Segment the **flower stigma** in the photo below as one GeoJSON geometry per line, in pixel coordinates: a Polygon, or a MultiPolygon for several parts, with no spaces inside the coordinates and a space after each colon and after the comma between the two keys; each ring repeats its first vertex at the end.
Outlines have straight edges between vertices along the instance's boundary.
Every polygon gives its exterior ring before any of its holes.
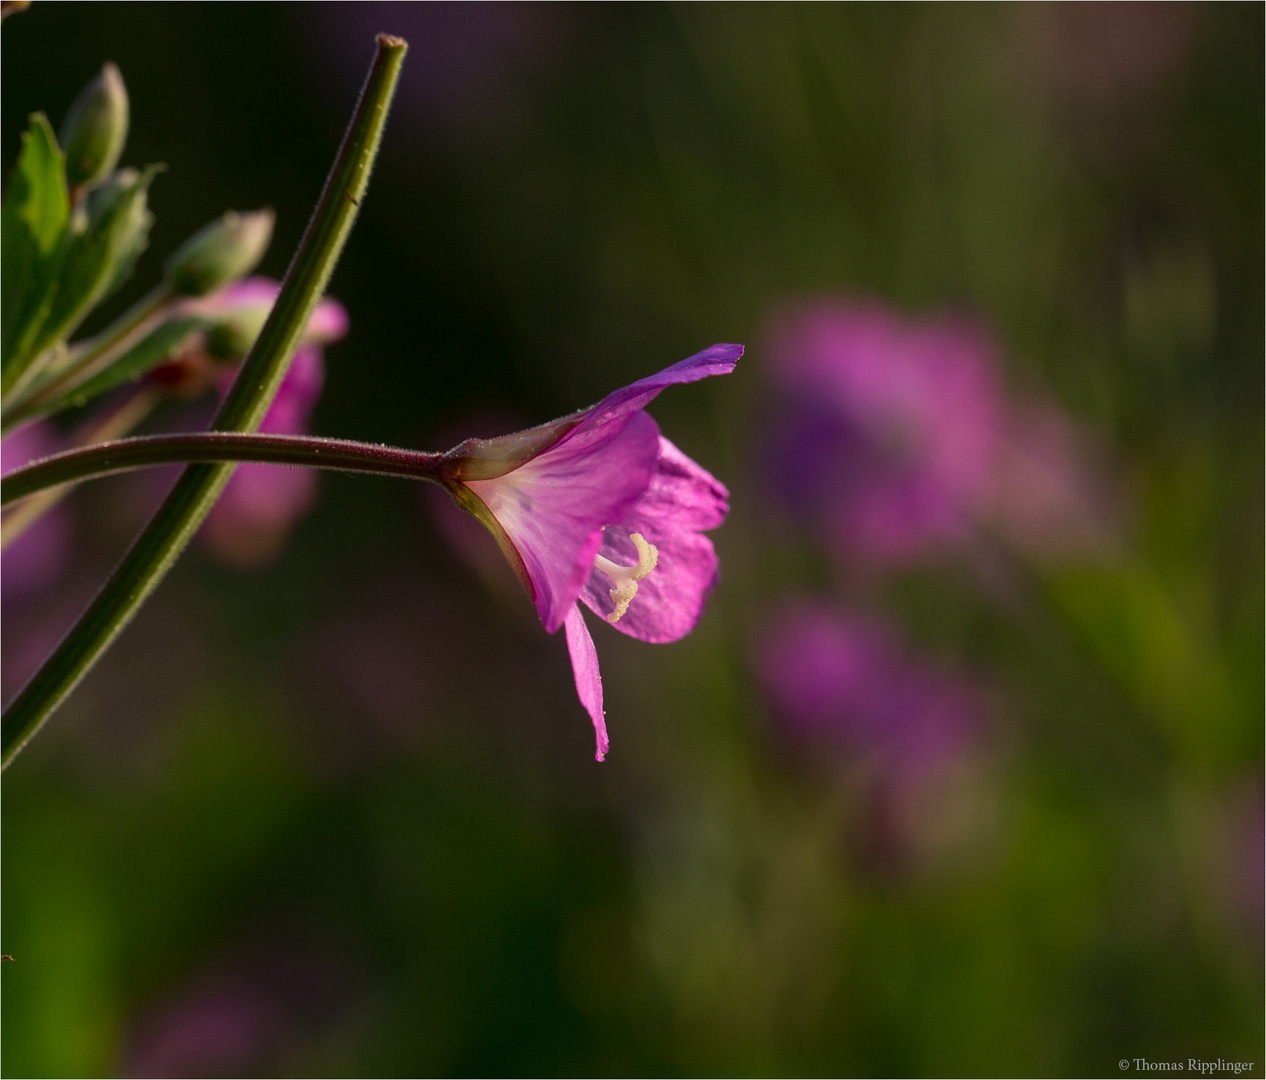
{"type": "Polygon", "coordinates": [[[637,581],[649,575],[656,568],[658,557],[658,547],[647,542],[641,533],[632,533],[629,537],[637,549],[638,561],[635,566],[628,567],[617,564],[599,554],[595,557],[594,566],[605,574],[617,586],[608,591],[617,608],[606,618],[614,624],[624,615],[638,590],[637,581]]]}

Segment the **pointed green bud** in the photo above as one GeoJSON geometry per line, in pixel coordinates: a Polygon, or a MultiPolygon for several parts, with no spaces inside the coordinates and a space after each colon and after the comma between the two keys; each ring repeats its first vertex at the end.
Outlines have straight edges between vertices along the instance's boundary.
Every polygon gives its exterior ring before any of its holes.
{"type": "Polygon", "coordinates": [[[271,209],[263,209],[252,213],[240,214],[230,211],[186,240],[167,262],[167,275],[177,292],[187,296],[202,296],[244,277],[258,264],[270,242],[275,216],[271,209]]]}
{"type": "Polygon", "coordinates": [[[129,124],[129,104],[127,92],[119,70],[113,63],[106,63],[100,74],[87,85],[71,105],[62,126],[60,140],[65,151],[67,180],[72,189],[96,182],[113,170],[125,146],[129,124]]]}

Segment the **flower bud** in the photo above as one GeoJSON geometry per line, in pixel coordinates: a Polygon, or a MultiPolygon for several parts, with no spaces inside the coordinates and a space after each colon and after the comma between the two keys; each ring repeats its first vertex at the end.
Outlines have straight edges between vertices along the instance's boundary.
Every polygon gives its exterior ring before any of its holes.
{"type": "Polygon", "coordinates": [[[105,63],[101,73],[87,85],[71,105],[62,126],[61,142],[64,149],[67,182],[72,189],[98,181],[113,170],[125,145],[129,123],[129,103],[126,89],[118,68],[112,63],[105,63]]]}
{"type": "Polygon", "coordinates": [[[250,213],[240,214],[230,211],[186,240],[171,257],[167,265],[167,275],[177,292],[187,296],[202,296],[235,281],[251,271],[262,257],[270,241],[275,215],[270,208],[250,213]]]}

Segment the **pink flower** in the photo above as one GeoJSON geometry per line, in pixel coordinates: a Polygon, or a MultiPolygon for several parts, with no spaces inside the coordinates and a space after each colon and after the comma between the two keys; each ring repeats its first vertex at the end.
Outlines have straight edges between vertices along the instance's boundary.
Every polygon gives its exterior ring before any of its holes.
{"type": "Polygon", "coordinates": [[[808,519],[843,553],[883,567],[908,565],[972,540],[983,524],[993,526],[1019,549],[1035,555],[1067,553],[1100,544],[1110,531],[1105,496],[1082,452],[1077,431],[1055,406],[1018,401],[1003,386],[997,349],[989,333],[975,322],[949,317],[914,322],[886,305],[840,298],[794,305],[775,317],[770,336],[771,377],[780,395],[779,409],[764,456],[772,491],[796,516],[808,519]]]}
{"type": "MultiPolygon", "coordinates": [[[[311,508],[316,498],[318,482],[316,470],[265,464],[244,464],[237,468],[203,525],[199,540],[220,560],[240,566],[257,567],[270,561],[281,551],[291,524],[311,508]]],[[[324,377],[324,362],[321,348],[304,346],[295,352],[290,367],[259,428],[262,433],[306,434],[310,415],[319,398],[324,377]]]]}
{"type": "Polygon", "coordinates": [[[728,512],[728,489],[661,435],[657,424],[643,408],[665,387],[732,371],[744,348],[721,343],[609,395],[594,407],[531,430],[490,440],[466,440],[447,455],[446,483],[455,499],[488,526],[526,588],[548,633],[564,626],[578,694],[594,724],[599,762],[609,748],[596,650],[578,606],[578,600],[627,635],[656,644],[680,639],[694,627],[718,574],[714,545],[701,532],[719,526],[728,512]]]}
{"type": "Polygon", "coordinates": [[[772,448],[776,476],[783,494],[847,551],[880,563],[899,564],[917,560],[937,548],[960,542],[970,534],[973,514],[987,495],[1004,412],[991,342],[970,323],[953,320],[914,324],[881,305],[827,300],[788,309],[775,322],[771,338],[772,375],[791,407],[772,448]]]}
{"type": "MultiPolygon", "coordinates": [[[[215,317],[234,316],[259,330],[280,293],[281,283],[261,275],[241,280],[205,297],[186,301],[182,308],[185,312],[215,317]]],[[[306,345],[331,343],[345,336],[349,327],[348,313],[337,300],[327,297],[319,302],[304,331],[302,343],[306,345]]]]}
{"type": "Polygon", "coordinates": [[[791,735],[810,743],[835,744],[851,755],[875,754],[886,761],[889,771],[920,777],[932,773],[965,752],[979,734],[985,709],[983,694],[967,680],[944,672],[904,647],[894,629],[874,619],[845,612],[822,600],[796,597],[772,612],[756,648],[756,672],[778,717],[791,735]]]}
{"type": "MultiPolygon", "coordinates": [[[[73,525],[67,505],[56,505],[32,523],[4,552],[2,563],[3,594],[6,602],[23,600],[36,595],[55,583],[66,568],[72,542],[73,525]]],[[[0,453],[3,468],[6,472],[63,448],[48,421],[39,421],[19,428],[4,437],[0,453]]]]}
{"type": "MultiPolygon", "coordinates": [[[[243,566],[258,566],[271,560],[283,547],[290,525],[310,509],[316,499],[317,475],[313,470],[263,464],[239,465],[203,526],[199,539],[218,559],[243,566]]],[[[282,434],[306,434],[311,413],[320,397],[324,378],[323,344],[340,339],[348,332],[348,314],[339,302],[326,297],[316,307],[284,379],[258,430],[282,434]]],[[[241,318],[247,325],[262,325],[281,287],[269,278],[249,278],[195,303],[203,313],[241,318]]],[[[224,368],[219,378],[222,393],[230,386],[235,371],[224,368]]]]}
{"type": "Polygon", "coordinates": [[[891,870],[929,865],[950,852],[982,823],[987,814],[989,690],[966,673],[951,671],[903,643],[895,627],[814,597],[788,598],[767,615],[753,649],[753,665],[782,732],[818,763],[846,765],[851,788],[862,799],[855,822],[860,854],[891,870]]]}

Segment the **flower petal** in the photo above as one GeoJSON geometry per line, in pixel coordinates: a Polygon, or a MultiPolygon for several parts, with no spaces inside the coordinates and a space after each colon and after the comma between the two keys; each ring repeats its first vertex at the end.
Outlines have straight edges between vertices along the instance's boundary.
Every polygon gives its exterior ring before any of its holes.
{"type": "MultiPolygon", "coordinates": [[[[655,475],[644,495],[618,525],[605,528],[599,553],[621,566],[637,563],[636,549],[628,536],[637,532],[659,549],[656,569],[638,581],[638,592],[623,616],[613,626],[628,635],[647,642],[662,643],[678,640],[692,629],[717,578],[718,561],[712,542],[699,531],[720,526],[729,509],[727,488],[665,438],[660,436],[655,475]]],[[[615,609],[609,593],[612,584],[601,571],[594,570],[586,580],[580,599],[596,613],[606,618],[615,609]]]]}
{"type": "Polygon", "coordinates": [[[652,376],[615,391],[596,405],[531,429],[492,439],[469,439],[446,453],[450,478],[463,482],[498,478],[566,441],[571,441],[641,408],[668,386],[731,372],[743,351],[742,345],[717,344],[652,376]]]}
{"type": "MultiPolygon", "coordinates": [[[[586,410],[580,429],[607,422],[630,411],[642,409],[664,389],[671,385],[698,381],[708,376],[726,374],[733,371],[744,350],[741,344],[716,344],[655,374],[637,381],[610,394],[595,406],[586,410]]],[[[577,437],[574,433],[566,438],[577,437]]]]}
{"type": "Polygon", "coordinates": [[[565,631],[577,692],[581,702],[588,712],[594,725],[596,741],[596,761],[603,761],[609,747],[609,742],[605,724],[601,679],[596,650],[578,605],[574,603],[567,611],[564,621],[565,631]]]}
{"type": "Polygon", "coordinates": [[[636,412],[562,442],[505,475],[485,480],[469,480],[467,485],[495,517],[518,552],[531,583],[535,605],[548,633],[557,631],[589,575],[601,538],[601,528],[624,518],[651,483],[658,454],[658,427],[648,414],[636,412]]]}

